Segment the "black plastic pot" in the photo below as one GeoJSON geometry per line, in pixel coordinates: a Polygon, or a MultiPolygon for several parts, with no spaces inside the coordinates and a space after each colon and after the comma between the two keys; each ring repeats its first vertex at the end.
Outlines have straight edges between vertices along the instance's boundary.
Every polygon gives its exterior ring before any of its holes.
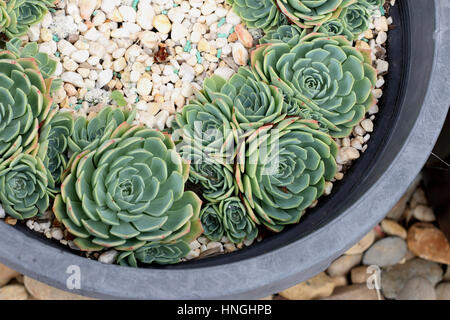
{"type": "Polygon", "coordinates": [[[423,166],[438,136],[450,104],[450,95],[448,87],[450,71],[449,4],[448,0],[397,0],[397,4],[391,11],[395,28],[389,32],[388,49],[390,68],[376,121],[375,131],[371,136],[368,149],[351,169],[343,181],[336,185],[331,196],[322,198],[318,206],[304,217],[301,223],[246,249],[229,254],[163,268],[135,269],[103,264],[80,257],[76,253],[58,244],[42,238],[22,225],[13,227],[0,222],[0,261],[13,268],[31,277],[67,291],[66,285],[68,266],[79,266],[81,273],[81,289],[72,292],[99,298],[176,299],[259,298],[286,288],[307,279],[324,270],[332,261],[355,243],[379,222],[400,197],[423,166]]]}

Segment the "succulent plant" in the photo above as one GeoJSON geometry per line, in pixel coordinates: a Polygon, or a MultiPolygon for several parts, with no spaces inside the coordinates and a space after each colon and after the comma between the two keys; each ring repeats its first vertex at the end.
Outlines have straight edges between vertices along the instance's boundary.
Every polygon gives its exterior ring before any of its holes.
{"type": "Polygon", "coordinates": [[[39,139],[39,155],[43,162],[48,174],[48,181],[49,191],[53,194],[59,193],[62,175],[68,164],[69,159],[67,154],[68,146],[68,140],[73,131],[74,124],[73,115],[69,112],[59,112],[55,108],[42,128],[39,139]]]}
{"type": "Polygon", "coordinates": [[[298,117],[290,117],[277,124],[266,125],[246,139],[245,144],[240,145],[240,150],[238,154],[238,161],[239,166],[235,173],[237,182],[240,192],[244,195],[243,199],[249,215],[256,224],[262,223],[271,230],[278,232],[282,230],[285,225],[297,223],[305,210],[319,197],[324,193],[325,181],[333,178],[336,171],[336,158],[338,149],[336,144],[330,136],[320,131],[317,122],[312,120],[303,120],[298,117]]]}
{"type": "Polygon", "coordinates": [[[371,65],[370,56],[364,52],[351,46],[351,43],[342,36],[329,37],[322,34],[311,33],[307,36],[303,37],[295,47],[285,43],[273,43],[260,45],[252,54],[251,59],[252,69],[257,76],[265,82],[280,88],[285,95],[297,100],[303,108],[322,115],[321,123],[329,129],[330,134],[334,137],[344,137],[349,135],[352,129],[364,116],[366,112],[376,102],[371,92],[376,82],[376,71],[371,65]]]}
{"type": "Polygon", "coordinates": [[[302,28],[306,29],[313,28],[320,25],[329,20],[338,17],[342,9],[356,1],[357,0],[280,0],[276,0],[278,6],[282,13],[288,17],[291,22],[302,28]]]}
{"type": "Polygon", "coordinates": [[[234,12],[242,18],[249,28],[260,28],[266,30],[276,27],[280,24],[281,14],[276,5],[275,0],[226,0],[232,7],[234,12]]]}
{"type": "Polygon", "coordinates": [[[48,7],[52,7],[56,0],[0,0],[0,32],[5,33],[8,38],[18,37],[26,34],[30,26],[39,22],[40,22],[48,11],[48,7]]]}
{"type": "MultiPolygon", "coordinates": [[[[55,73],[57,66],[57,61],[49,57],[48,54],[38,51],[38,46],[36,42],[29,43],[22,47],[22,40],[15,38],[6,43],[6,49],[12,53],[19,58],[34,58],[44,79],[48,79],[55,73]]],[[[56,83],[55,79],[52,84],[57,90],[56,83]]]]}
{"type": "Polygon", "coordinates": [[[204,80],[203,90],[195,92],[196,98],[183,108],[180,112],[175,115],[176,124],[174,126],[180,133],[183,143],[177,147],[183,158],[189,161],[216,161],[220,163],[230,163],[230,159],[226,158],[231,154],[237,140],[237,128],[232,121],[232,113],[233,105],[230,103],[231,99],[221,92],[221,88],[227,83],[224,79],[218,76],[214,76],[204,80]]]}
{"type": "Polygon", "coordinates": [[[344,36],[350,41],[354,40],[354,35],[349,31],[347,26],[342,20],[338,19],[331,19],[319,26],[316,26],[314,29],[315,32],[324,34],[330,36],[336,36],[340,35],[344,36]]]}
{"type": "Polygon", "coordinates": [[[222,215],[222,220],[225,233],[231,242],[236,243],[240,243],[246,240],[253,240],[257,237],[258,233],[258,229],[255,223],[247,213],[247,209],[242,202],[238,197],[231,197],[220,202],[218,209],[222,215]]]}
{"type": "Polygon", "coordinates": [[[192,162],[191,161],[190,181],[196,184],[201,184],[203,191],[203,197],[210,202],[216,202],[227,198],[234,194],[236,190],[234,182],[232,166],[226,163],[222,163],[203,157],[196,162],[195,155],[192,162]]]}
{"type": "Polygon", "coordinates": [[[47,177],[46,170],[40,158],[27,154],[20,154],[9,163],[0,164],[0,201],[6,213],[12,217],[20,220],[32,218],[39,214],[43,214],[47,209],[49,205],[49,197],[47,191],[47,177]]]}
{"type": "Polygon", "coordinates": [[[223,224],[223,217],[222,213],[219,209],[217,204],[208,203],[202,210],[200,214],[201,223],[204,231],[204,235],[209,239],[213,241],[220,241],[223,236],[225,232],[223,224]]]}
{"type": "Polygon", "coordinates": [[[50,95],[50,90],[52,86],[53,79],[44,79],[34,58],[20,58],[14,52],[8,51],[2,51],[0,54],[0,163],[7,161],[11,161],[13,157],[20,153],[31,153],[38,147],[38,132],[40,124],[47,118],[52,102],[50,95]]]}
{"type": "Polygon", "coordinates": [[[364,0],[361,0],[343,9],[339,17],[339,18],[343,23],[348,31],[353,34],[353,39],[357,39],[359,35],[369,29],[369,25],[371,20],[371,16],[370,7],[364,0]]]}
{"type": "Polygon", "coordinates": [[[201,201],[192,191],[184,192],[184,184],[189,174],[189,167],[174,150],[175,145],[169,136],[157,131],[139,126],[132,126],[125,122],[100,140],[104,142],[95,149],[86,149],[75,157],[61,188],[61,195],[56,196],[53,208],[56,218],[63,223],[69,232],[76,237],[74,242],[81,250],[90,251],[100,250],[106,247],[113,247],[118,250],[133,251],[152,242],[171,242],[179,239],[189,233],[194,222],[199,220],[201,201]]]}
{"type": "Polygon", "coordinates": [[[267,31],[265,35],[259,40],[260,44],[282,42],[287,43],[293,46],[297,44],[300,40],[302,38],[306,35],[306,30],[302,29],[295,25],[282,25],[275,29],[267,31]]]}
{"type": "Polygon", "coordinates": [[[134,121],[136,114],[136,110],[129,111],[125,109],[108,106],[103,108],[97,115],[90,120],[84,117],[79,117],[75,120],[73,133],[68,140],[69,149],[74,153],[83,151],[83,150],[96,148],[108,138],[110,133],[112,132],[120,125],[124,122],[130,124],[134,121]]]}

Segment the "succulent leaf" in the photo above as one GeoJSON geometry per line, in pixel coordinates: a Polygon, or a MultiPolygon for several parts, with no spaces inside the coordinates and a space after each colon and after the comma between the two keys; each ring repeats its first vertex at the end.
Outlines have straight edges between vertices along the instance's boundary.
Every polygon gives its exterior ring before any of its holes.
{"type": "Polygon", "coordinates": [[[28,154],[19,154],[13,161],[8,164],[0,164],[0,201],[7,214],[14,218],[20,220],[32,218],[39,214],[43,214],[47,209],[49,205],[49,196],[47,192],[47,175],[46,170],[40,158],[32,156],[28,154]]]}

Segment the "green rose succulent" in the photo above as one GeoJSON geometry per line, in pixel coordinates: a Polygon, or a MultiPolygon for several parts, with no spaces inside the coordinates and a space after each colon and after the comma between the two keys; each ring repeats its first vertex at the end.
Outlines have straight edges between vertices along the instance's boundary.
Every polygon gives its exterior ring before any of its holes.
{"type": "Polygon", "coordinates": [[[275,0],[282,13],[288,17],[293,23],[302,28],[307,29],[313,28],[322,24],[331,19],[338,17],[342,9],[348,6],[357,0],[275,0]]]}
{"type": "Polygon", "coordinates": [[[43,214],[47,209],[49,205],[49,197],[47,191],[47,177],[46,170],[40,158],[27,154],[20,154],[8,164],[0,164],[0,201],[6,213],[12,217],[21,220],[32,218],[39,214],[43,214]]]}
{"type": "Polygon", "coordinates": [[[68,140],[69,149],[74,153],[83,151],[87,149],[92,149],[97,147],[104,142],[115,129],[124,122],[132,124],[136,115],[136,110],[129,111],[128,109],[116,108],[109,106],[104,108],[93,118],[89,120],[84,117],[79,117],[75,120],[73,133],[68,140]]]}
{"type": "Polygon", "coordinates": [[[97,251],[106,247],[126,251],[133,251],[152,242],[172,242],[181,238],[190,232],[192,224],[199,220],[201,201],[194,192],[184,191],[184,185],[189,175],[189,167],[174,150],[175,145],[169,136],[157,131],[139,126],[132,126],[125,122],[106,136],[99,139],[102,143],[96,149],[87,149],[79,154],[73,159],[68,174],[61,187],[61,194],[55,198],[53,210],[57,219],[63,223],[69,232],[76,237],[74,243],[83,251],[97,251]]]}
{"type": "Polygon", "coordinates": [[[279,25],[280,25],[281,14],[276,5],[274,0],[226,0],[232,7],[234,12],[241,17],[249,28],[260,28],[266,30],[268,30],[279,25]]]}
{"type": "Polygon", "coordinates": [[[53,79],[44,79],[36,59],[32,58],[21,58],[15,53],[11,51],[0,51],[0,163],[11,160],[20,153],[30,153],[37,149],[38,143],[38,133],[40,124],[44,122],[48,115],[52,102],[50,95],[53,79]]]}
{"type": "Polygon", "coordinates": [[[9,39],[10,38],[19,37],[27,33],[30,26],[40,22],[48,11],[48,7],[52,7],[56,0],[0,0],[0,32],[5,33],[9,39]]]}
{"type": "Polygon", "coordinates": [[[346,37],[351,42],[354,38],[354,36],[347,26],[342,20],[338,19],[331,19],[321,25],[314,28],[314,32],[320,33],[324,34],[328,36],[337,36],[341,35],[346,37]]]}
{"type": "Polygon", "coordinates": [[[208,203],[202,210],[200,214],[201,223],[204,231],[204,235],[209,239],[213,241],[220,241],[224,235],[225,232],[223,224],[223,215],[219,208],[217,204],[208,203]]]}
{"type": "Polygon", "coordinates": [[[363,33],[369,29],[369,25],[371,21],[371,13],[369,9],[369,5],[365,1],[361,1],[354,3],[343,9],[339,17],[339,18],[343,23],[348,31],[353,35],[353,39],[357,39],[359,35],[363,33]]]}
{"type": "Polygon", "coordinates": [[[251,63],[254,73],[263,81],[277,87],[287,96],[291,99],[298,100],[302,108],[322,115],[321,123],[329,129],[330,134],[334,137],[344,137],[350,134],[354,126],[362,120],[365,114],[375,102],[372,92],[376,81],[376,73],[367,54],[351,46],[350,42],[341,36],[327,37],[326,35],[313,33],[302,38],[298,44],[294,46],[284,43],[271,43],[262,45],[252,52],[251,63]]]}
{"type": "Polygon", "coordinates": [[[240,192],[245,195],[243,199],[249,215],[255,223],[261,223],[270,229],[277,232],[282,230],[285,225],[297,223],[305,210],[319,197],[324,193],[325,181],[333,178],[336,171],[336,159],[338,148],[333,139],[328,135],[320,131],[317,122],[312,120],[303,120],[298,117],[290,117],[277,124],[266,125],[246,139],[245,144],[241,144],[238,156],[239,166],[235,173],[240,192]]]}
{"type": "Polygon", "coordinates": [[[234,243],[240,243],[246,240],[253,240],[257,237],[258,233],[258,229],[254,221],[250,217],[247,213],[247,209],[238,197],[231,197],[220,202],[218,209],[222,216],[222,221],[226,236],[234,243]]]}
{"type": "Polygon", "coordinates": [[[302,29],[295,25],[283,25],[275,29],[266,32],[265,36],[259,40],[260,44],[271,43],[275,43],[279,42],[286,43],[293,46],[297,44],[300,40],[302,38],[306,35],[306,30],[302,29]]]}
{"type": "Polygon", "coordinates": [[[73,131],[74,124],[73,115],[69,112],[60,112],[56,109],[54,109],[46,122],[41,129],[40,139],[39,154],[47,170],[49,183],[48,184],[50,192],[53,194],[59,193],[60,189],[61,180],[64,170],[66,170],[69,161],[67,153],[68,149],[68,140],[73,131]]]}

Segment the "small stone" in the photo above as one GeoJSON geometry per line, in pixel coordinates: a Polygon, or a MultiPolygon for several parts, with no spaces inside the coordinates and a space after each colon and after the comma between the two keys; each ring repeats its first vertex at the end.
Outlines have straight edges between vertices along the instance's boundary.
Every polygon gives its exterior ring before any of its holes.
{"type": "Polygon", "coordinates": [[[113,71],[109,69],[101,71],[98,75],[97,83],[97,87],[101,88],[108,84],[112,79],[113,77],[113,71]]]}
{"type": "Polygon", "coordinates": [[[443,273],[442,269],[438,264],[433,262],[415,258],[404,263],[384,269],[381,275],[381,284],[383,295],[389,299],[395,299],[404,286],[408,279],[419,276],[426,278],[434,286],[441,281],[443,273]]]}
{"type": "Polygon", "coordinates": [[[379,59],[377,59],[376,64],[376,68],[378,73],[383,73],[388,71],[389,67],[389,63],[386,61],[379,59]]]}
{"type": "Polygon", "coordinates": [[[421,277],[415,277],[410,279],[409,279],[399,293],[396,298],[398,300],[436,300],[436,293],[433,286],[430,281],[425,278],[421,277]]]}
{"type": "Polygon", "coordinates": [[[427,260],[445,264],[450,264],[450,244],[444,233],[433,225],[428,223],[417,223],[409,228],[408,232],[407,241],[409,250],[417,256],[427,260]]]}
{"type": "Polygon", "coordinates": [[[335,276],[337,277],[332,277],[332,280],[335,285],[335,287],[345,286],[348,285],[347,277],[345,276],[335,276]]]}
{"type": "Polygon", "coordinates": [[[208,52],[210,50],[210,46],[208,42],[209,41],[207,41],[203,38],[199,41],[198,45],[198,49],[201,53],[202,51],[204,52],[208,52]]]}
{"type": "Polygon", "coordinates": [[[359,158],[360,156],[360,154],[358,150],[352,147],[342,147],[341,149],[340,147],[336,160],[338,164],[344,164],[348,162],[359,158]]]}
{"type": "Polygon", "coordinates": [[[233,58],[236,64],[243,66],[247,65],[247,64],[249,57],[248,51],[247,51],[241,43],[234,43],[232,46],[232,52],[233,58]]]}
{"type": "Polygon", "coordinates": [[[356,285],[344,286],[336,288],[332,295],[324,300],[378,300],[377,290],[370,290],[365,284],[354,284],[356,285]]]}
{"type": "Polygon", "coordinates": [[[215,75],[219,75],[220,76],[226,80],[228,80],[232,77],[235,72],[233,69],[226,67],[218,67],[214,72],[215,75]]]}
{"type": "Polygon", "coordinates": [[[364,265],[376,265],[382,267],[396,264],[400,262],[405,255],[407,250],[406,242],[402,239],[398,237],[386,237],[374,243],[364,255],[363,262],[364,265]]]}
{"type": "Polygon", "coordinates": [[[57,240],[62,240],[64,236],[63,233],[63,231],[59,228],[52,228],[51,233],[52,238],[53,238],[57,240]]]}
{"type": "Polygon", "coordinates": [[[308,280],[286,290],[280,292],[280,295],[287,299],[294,300],[308,300],[327,297],[331,295],[335,287],[333,280],[323,272],[308,280]]]}
{"type": "Polygon", "coordinates": [[[79,0],[79,5],[80,13],[81,17],[85,20],[89,20],[95,9],[97,4],[97,1],[89,0],[79,0]]]}
{"type": "Polygon", "coordinates": [[[136,12],[132,7],[126,6],[122,6],[118,8],[120,15],[121,15],[124,22],[136,23],[136,17],[137,16],[136,12]]]}
{"type": "Polygon", "coordinates": [[[71,83],[77,87],[84,88],[85,86],[85,84],[81,75],[77,73],[73,72],[66,72],[61,75],[61,79],[65,82],[71,83]]]}
{"type": "Polygon", "coordinates": [[[25,276],[24,281],[25,286],[28,291],[35,299],[40,300],[92,300],[92,299],[51,287],[45,284],[25,276]]]}
{"type": "Polygon", "coordinates": [[[165,15],[157,15],[153,20],[152,25],[160,32],[164,34],[168,34],[171,30],[171,23],[167,16],[165,15]]]}
{"type": "Polygon", "coordinates": [[[446,282],[440,284],[435,288],[437,301],[438,300],[450,300],[450,282],[446,282]]]}
{"type": "Polygon", "coordinates": [[[98,261],[106,264],[113,264],[115,261],[118,254],[119,253],[115,250],[108,250],[100,255],[98,259],[98,261]]]}
{"type": "Polygon", "coordinates": [[[373,132],[373,128],[374,128],[373,122],[369,119],[364,119],[366,120],[361,121],[361,125],[363,129],[367,132],[373,132]]]}
{"type": "Polygon", "coordinates": [[[381,227],[383,231],[384,232],[389,235],[393,236],[397,236],[405,240],[407,236],[407,232],[405,228],[404,228],[399,224],[393,220],[388,219],[384,219],[381,223],[381,227]]]}
{"type": "Polygon", "coordinates": [[[384,32],[379,32],[376,39],[376,43],[380,45],[386,42],[387,40],[387,33],[383,31],[384,32]]]}
{"type": "Polygon", "coordinates": [[[12,269],[0,263],[0,287],[1,287],[9,283],[9,281],[20,275],[19,273],[12,269]]]}
{"type": "Polygon", "coordinates": [[[114,61],[113,65],[114,71],[119,72],[123,70],[124,70],[127,65],[126,61],[124,57],[122,57],[115,61],[114,61]]]}
{"type": "Polygon", "coordinates": [[[373,274],[369,272],[367,272],[367,266],[359,266],[354,268],[353,268],[350,273],[351,275],[351,282],[354,284],[362,284],[367,283],[368,278],[373,274]]]}
{"type": "Polygon", "coordinates": [[[352,268],[360,264],[362,258],[362,254],[358,254],[354,255],[344,255],[332,262],[330,266],[328,267],[327,271],[328,275],[333,276],[331,277],[339,276],[343,276],[347,274],[352,268]]]}
{"type": "Polygon", "coordinates": [[[239,40],[246,48],[250,48],[253,47],[253,38],[252,36],[245,27],[241,24],[240,24],[235,27],[235,31],[239,40]]]}
{"type": "Polygon", "coordinates": [[[372,230],[367,234],[356,244],[345,253],[347,255],[353,255],[360,254],[367,250],[373,243],[375,239],[375,232],[372,230]]]}
{"type": "Polygon", "coordinates": [[[27,300],[28,298],[28,294],[24,286],[23,285],[15,284],[11,284],[13,285],[8,285],[1,288],[0,289],[0,301],[3,300],[27,300]]]}
{"type": "Polygon", "coordinates": [[[145,77],[141,77],[138,82],[137,85],[137,91],[140,95],[145,96],[150,94],[153,85],[151,80],[149,78],[145,77]]]}
{"type": "Polygon", "coordinates": [[[414,217],[415,218],[420,221],[425,222],[432,222],[436,220],[436,218],[433,211],[430,207],[423,205],[418,205],[413,209],[412,213],[414,217]]]}
{"type": "Polygon", "coordinates": [[[0,204],[0,219],[1,219],[5,218],[6,214],[2,206],[0,204]]]}
{"type": "Polygon", "coordinates": [[[176,42],[180,42],[181,40],[185,39],[188,33],[188,31],[184,25],[180,24],[174,24],[172,28],[171,35],[172,40],[176,42]]]}

